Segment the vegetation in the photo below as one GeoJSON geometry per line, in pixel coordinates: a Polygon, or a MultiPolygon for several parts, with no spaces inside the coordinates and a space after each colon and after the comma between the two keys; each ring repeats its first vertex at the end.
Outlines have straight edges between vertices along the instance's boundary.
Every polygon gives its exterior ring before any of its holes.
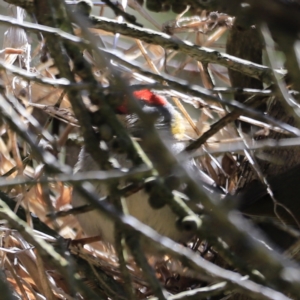
{"type": "Polygon", "coordinates": [[[298,259],[299,255],[300,185],[299,124],[300,56],[299,45],[300,1],[266,0],[262,1],[216,0],[182,1],[179,6],[176,1],[124,1],[118,5],[108,0],[102,2],[45,0],[4,0],[11,5],[8,16],[0,15],[0,24],[7,27],[1,52],[0,119],[0,158],[1,280],[2,299],[152,299],[298,299],[300,292],[298,259]],[[188,245],[182,245],[163,237],[127,214],[122,204],[123,197],[145,188],[151,197],[165,200],[154,205],[169,205],[178,216],[178,225],[194,232],[194,237],[188,245]],[[167,97],[182,115],[180,126],[174,131],[179,139],[186,142],[186,149],[176,158],[157,133],[152,114],[143,113],[132,94],[142,89],[149,89],[158,95],[167,97]],[[115,249],[103,242],[85,236],[75,215],[97,209],[114,221],[117,227],[115,249]],[[147,132],[144,148],[125,130],[115,110],[125,104],[138,116],[147,132]],[[195,175],[180,162],[180,157],[194,156],[197,167],[214,185],[214,192],[209,192],[195,180],[195,175]],[[72,173],[83,144],[101,171],[72,173]],[[163,174],[169,169],[177,170],[186,195],[173,191],[163,174]],[[125,153],[134,166],[128,171],[112,167],[111,153],[125,153]],[[100,201],[88,181],[108,184],[112,206],[106,201],[100,201]],[[71,206],[72,188],[84,196],[90,204],[75,209],[71,206]],[[187,205],[187,199],[201,204],[200,216],[187,205]],[[147,158],[148,149],[156,149],[159,163],[147,158]],[[112,141],[114,148],[104,147],[103,142],[112,141]],[[118,188],[123,181],[130,183],[124,188],[118,188]]]}

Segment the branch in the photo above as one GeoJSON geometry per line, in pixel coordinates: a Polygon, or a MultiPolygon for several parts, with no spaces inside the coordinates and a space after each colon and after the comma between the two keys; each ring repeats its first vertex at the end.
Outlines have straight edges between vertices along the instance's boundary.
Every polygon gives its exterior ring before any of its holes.
{"type": "MultiPolygon", "coordinates": [[[[89,18],[93,25],[93,28],[99,29],[115,33],[119,33],[125,36],[138,39],[150,44],[159,45],[165,49],[169,49],[181,52],[186,54],[201,62],[220,64],[225,67],[238,71],[246,75],[259,79],[267,84],[271,84],[273,80],[271,69],[265,66],[257,64],[222,53],[212,49],[198,46],[186,41],[182,41],[174,37],[153,30],[141,28],[127,23],[119,23],[116,21],[103,17],[96,17],[94,16],[89,18]]],[[[283,76],[286,72],[277,70],[276,74],[283,76]]]]}
{"type": "Polygon", "coordinates": [[[10,17],[0,15],[0,23],[11,26],[12,27],[16,27],[38,33],[39,32],[45,33],[52,34],[59,37],[69,41],[73,43],[79,44],[84,42],[81,38],[66,32],[57,28],[52,27],[39,24],[35,24],[30,22],[24,21],[21,24],[17,19],[10,17]]]}

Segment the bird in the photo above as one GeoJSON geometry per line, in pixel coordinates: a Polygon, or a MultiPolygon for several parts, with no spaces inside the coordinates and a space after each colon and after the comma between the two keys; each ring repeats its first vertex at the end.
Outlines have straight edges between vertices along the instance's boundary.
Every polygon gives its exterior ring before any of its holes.
{"type": "MultiPolygon", "coordinates": [[[[263,217],[270,217],[278,222],[283,221],[288,225],[297,228],[300,221],[300,208],[298,196],[300,192],[300,165],[281,174],[268,179],[276,200],[288,209],[278,206],[278,216],[274,211],[274,203],[267,191],[266,185],[257,180],[252,181],[247,187],[237,193],[234,198],[226,197],[236,205],[235,209],[248,218],[263,217]],[[277,219],[279,214],[281,220],[277,219]]],[[[126,203],[129,214],[136,218],[143,223],[153,228],[160,234],[170,238],[175,241],[185,243],[193,237],[193,231],[179,229],[176,225],[178,217],[167,204],[158,209],[153,207],[149,202],[149,194],[142,188],[126,198],[126,203]]],[[[170,103],[164,98],[147,89],[134,91],[134,95],[138,100],[144,112],[157,112],[156,127],[164,140],[170,147],[171,152],[176,155],[184,150],[186,142],[182,140],[184,129],[182,117],[170,103]]],[[[105,215],[96,210],[75,215],[86,235],[93,237],[98,236],[104,242],[114,246],[114,223],[105,215]]],[[[136,115],[130,113],[125,103],[117,107],[116,111],[132,136],[139,139],[142,146],[143,136],[148,133],[136,115]]],[[[189,158],[183,161],[185,167],[190,169],[199,183],[221,200],[224,195],[223,190],[217,186],[215,182],[200,169],[193,159],[189,158]]],[[[271,241],[275,243],[278,247],[284,249],[291,245],[295,239],[271,224],[266,224],[259,222],[259,227],[271,241]]],[[[100,168],[83,146],[80,153],[74,172],[96,171],[100,168]]],[[[127,157],[126,153],[118,153],[112,152],[122,168],[132,168],[132,163],[127,157]]],[[[72,197],[72,204],[74,208],[89,203],[74,189],[72,197]]],[[[93,182],[94,186],[101,199],[108,194],[106,186],[102,183],[93,182]]],[[[156,161],[159,154],[146,150],[146,153],[151,161],[156,161]]],[[[192,207],[196,213],[202,213],[200,200],[199,207],[192,207]]],[[[169,169],[162,175],[169,176],[169,169]]]]}
{"type": "MultiPolygon", "coordinates": [[[[140,221],[156,230],[160,234],[165,236],[177,242],[185,243],[193,236],[192,232],[188,230],[181,230],[175,225],[178,218],[167,204],[158,209],[153,208],[149,203],[149,194],[143,189],[141,189],[126,198],[126,203],[129,214],[136,218],[140,221]]],[[[157,117],[155,125],[164,141],[169,145],[173,154],[177,154],[184,150],[186,143],[178,138],[183,135],[182,118],[179,112],[163,97],[158,95],[147,89],[142,89],[134,92],[133,94],[140,104],[144,112],[156,113],[157,117]]],[[[83,213],[76,216],[84,231],[89,236],[99,236],[103,242],[114,245],[114,223],[106,216],[98,211],[94,211],[83,213]]],[[[125,103],[116,108],[117,113],[125,120],[125,125],[132,136],[139,139],[141,146],[143,143],[143,135],[147,134],[147,129],[143,127],[142,123],[137,116],[128,112],[128,108],[125,101],[125,103]]],[[[75,172],[95,171],[99,169],[96,163],[83,147],[79,155],[78,161],[75,167],[75,172]]],[[[188,159],[184,162],[186,167],[191,168],[196,172],[199,179],[204,186],[215,186],[215,182],[198,169],[195,163],[192,159],[188,159]]],[[[128,168],[132,167],[131,161],[127,159],[126,153],[113,153],[113,157],[117,159],[122,168],[128,168]]],[[[74,189],[72,197],[72,206],[76,207],[87,204],[86,200],[74,189]]],[[[99,195],[99,199],[107,195],[107,187],[102,183],[94,183],[94,187],[99,195]]],[[[156,161],[159,154],[150,152],[146,148],[146,153],[151,161],[156,161]]],[[[165,176],[171,175],[168,170],[165,170],[165,176]]]]}

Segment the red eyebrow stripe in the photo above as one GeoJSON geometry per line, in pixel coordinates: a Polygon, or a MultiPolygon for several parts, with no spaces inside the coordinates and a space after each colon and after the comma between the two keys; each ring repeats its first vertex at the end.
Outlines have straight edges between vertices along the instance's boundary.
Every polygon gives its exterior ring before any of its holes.
{"type": "Polygon", "coordinates": [[[133,95],[137,98],[145,101],[152,105],[157,106],[163,106],[167,104],[167,100],[164,98],[153,93],[149,90],[147,89],[143,89],[145,90],[141,90],[133,92],[133,95]]]}

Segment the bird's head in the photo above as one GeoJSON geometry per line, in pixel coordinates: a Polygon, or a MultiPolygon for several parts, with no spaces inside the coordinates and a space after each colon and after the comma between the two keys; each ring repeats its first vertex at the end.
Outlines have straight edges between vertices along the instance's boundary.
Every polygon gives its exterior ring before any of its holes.
{"type": "MultiPolygon", "coordinates": [[[[182,139],[184,135],[185,129],[185,125],[182,117],[180,113],[168,102],[166,98],[158,95],[147,89],[144,89],[133,92],[134,97],[137,99],[143,111],[150,114],[155,115],[156,118],[155,125],[158,130],[168,132],[177,139],[182,139]]],[[[131,113],[126,101],[125,99],[124,103],[117,108],[117,113],[121,116],[121,120],[125,120],[124,124],[133,135],[139,137],[144,133],[147,133],[147,128],[144,126],[142,121],[138,118],[136,114],[131,113]]]]}

